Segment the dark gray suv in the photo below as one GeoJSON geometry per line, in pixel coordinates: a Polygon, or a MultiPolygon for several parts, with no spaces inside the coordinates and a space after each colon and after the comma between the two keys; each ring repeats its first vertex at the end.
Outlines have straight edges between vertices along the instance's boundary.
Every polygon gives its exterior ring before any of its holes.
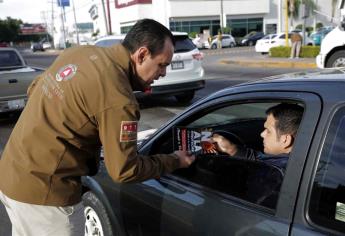
{"type": "Polygon", "coordinates": [[[99,172],[96,176],[83,178],[83,182],[85,193],[83,197],[85,208],[87,236],[100,232],[104,235],[292,235],[345,235],[345,77],[344,71],[339,70],[326,73],[320,73],[293,75],[234,86],[215,93],[191,106],[183,113],[174,118],[141,145],[138,152],[144,155],[162,153],[170,153],[174,150],[173,139],[173,129],[177,126],[193,128],[207,127],[213,130],[220,130],[229,133],[245,146],[258,150],[263,150],[262,140],[260,136],[266,116],[264,111],[269,107],[283,102],[297,104],[304,108],[303,118],[299,128],[293,149],[289,157],[285,173],[275,166],[258,161],[244,160],[222,155],[199,155],[193,165],[186,169],[181,169],[160,178],[139,183],[127,184],[115,183],[108,175],[105,167],[102,162],[99,172]]]}

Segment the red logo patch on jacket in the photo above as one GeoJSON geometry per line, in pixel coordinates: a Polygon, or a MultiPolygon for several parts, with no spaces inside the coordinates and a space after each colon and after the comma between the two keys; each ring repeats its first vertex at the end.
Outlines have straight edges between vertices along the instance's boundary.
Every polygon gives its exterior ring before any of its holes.
{"type": "Polygon", "coordinates": [[[123,121],[122,120],[121,125],[120,142],[129,142],[136,141],[137,139],[137,121],[123,121]]]}
{"type": "Polygon", "coordinates": [[[77,66],[73,64],[68,64],[60,69],[56,75],[56,80],[59,82],[69,80],[75,75],[77,70],[77,66]]]}

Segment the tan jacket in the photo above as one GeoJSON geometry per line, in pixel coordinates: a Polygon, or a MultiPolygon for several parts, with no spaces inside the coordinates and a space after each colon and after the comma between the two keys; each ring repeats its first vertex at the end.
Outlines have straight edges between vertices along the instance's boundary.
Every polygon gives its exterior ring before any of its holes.
{"type": "Polygon", "coordinates": [[[167,155],[139,156],[137,152],[136,140],[137,122],[140,116],[138,104],[133,94],[131,83],[138,78],[133,76],[129,52],[121,45],[110,48],[100,48],[92,46],[86,46],[69,49],[59,56],[53,64],[41,75],[35,80],[28,90],[29,100],[14,129],[4,150],[0,164],[0,190],[9,197],[20,202],[42,205],[63,206],[75,204],[81,200],[81,176],[96,174],[99,163],[99,155],[100,145],[104,147],[105,164],[109,174],[115,181],[125,182],[132,181],[139,181],[154,177],[159,177],[162,173],[174,171],[179,166],[175,154],[167,155]]]}
{"type": "Polygon", "coordinates": [[[291,41],[292,43],[300,41],[302,41],[302,36],[298,33],[292,33],[291,36],[291,41]]]}

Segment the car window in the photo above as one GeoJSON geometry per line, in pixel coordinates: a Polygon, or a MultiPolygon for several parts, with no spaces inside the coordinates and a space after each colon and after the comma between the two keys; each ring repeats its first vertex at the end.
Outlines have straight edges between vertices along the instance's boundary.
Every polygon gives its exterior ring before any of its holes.
{"type": "Polygon", "coordinates": [[[315,223],[324,227],[344,232],[345,224],[345,144],[345,108],[343,108],[337,112],[332,121],[329,129],[327,133],[325,141],[319,162],[317,168],[313,184],[312,192],[310,200],[309,211],[310,217],[315,223]]]}
{"type": "Polygon", "coordinates": [[[7,51],[5,50],[0,52],[0,67],[7,67],[18,66],[22,66],[22,62],[16,52],[9,50],[7,51]]]}
{"type": "Polygon", "coordinates": [[[222,39],[229,39],[231,37],[227,36],[223,36],[222,39]]]}
{"type": "Polygon", "coordinates": [[[96,46],[103,47],[109,47],[115,44],[118,44],[122,42],[124,40],[120,39],[106,39],[95,43],[96,46]]]}
{"type": "Polygon", "coordinates": [[[182,35],[180,36],[174,36],[175,42],[175,53],[182,52],[186,52],[194,50],[196,48],[195,44],[191,41],[187,35],[182,35]]]}
{"type": "MultiPolygon", "coordinates": [[[[222,153],[212,154],[204,153],[197,156],[195,163],[189,169],[178,169],[172,174],[178,177],[190,181],[213,191],[220,192],[226,194],[239,200],[253,203],[274,210],[279,196],[280,187],[283,180],[285,170],[279,166],[274,164],[256,159],[248,159],[244,157],[231,157],[222,153]]],[[[184,127],[194,130],[207,129],[207,131],[218,133],[240,146],[245,150],[248,148],[254,152],[263,153],[263,142],[260,135],[264,128],[264,123],[266,119],[266,111],[268,108],[278,104],[280,102],[257,102],[255,103],[247,103],[227,105],[203,111],[180,122],[177,126],[184,127]]],[[[164,153],[171,153],[179,143],[173,136],[177,134],[172,130],[152,145],[155,147],[150,154],[164,153]]],[[[288,156],[285,156],[285,164],[287,161],[288,156]]]]}

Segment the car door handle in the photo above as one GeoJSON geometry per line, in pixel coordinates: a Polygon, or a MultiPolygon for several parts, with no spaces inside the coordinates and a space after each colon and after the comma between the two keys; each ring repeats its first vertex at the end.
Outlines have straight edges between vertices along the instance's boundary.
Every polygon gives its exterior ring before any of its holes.
{"type": "Polygon", "coordinates": [[[17,83],[19,81],[16,79],[9,79],[8,82],[11,83],[17,83]]]}

